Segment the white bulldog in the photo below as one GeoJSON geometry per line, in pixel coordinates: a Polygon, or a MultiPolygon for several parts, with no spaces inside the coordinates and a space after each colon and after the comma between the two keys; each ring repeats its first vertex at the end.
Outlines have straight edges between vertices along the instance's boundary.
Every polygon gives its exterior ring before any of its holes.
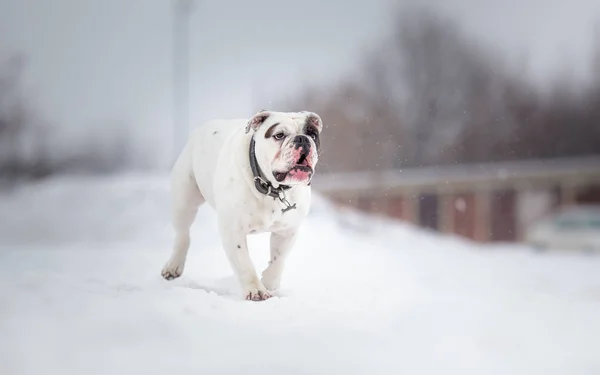
{"type": "Polygon", "coordinates": [[[250,119],[214,120],[194,131],[178,158],[172,170],[171,181],[173,209],[173,221],[176,237],[172,253],[161,274],[167,281],[179,277],[183,272],[190,243],[189,230],[200,205],[207,201],[217,214],[220,236],[228,259],[247,300],[259,301],[270,298],[272,292],[279,288],[285,261],[296,239],[298,228],[309,211],[311,196],[310,182],[314,174],[320,149],[319,136],[323,127],[321,118],[313,112],[284,112],[261,111],[250,119]],[[271,232],[269,265],[259,278],[249,255],[246,238],[249,233],[271,232]]]}

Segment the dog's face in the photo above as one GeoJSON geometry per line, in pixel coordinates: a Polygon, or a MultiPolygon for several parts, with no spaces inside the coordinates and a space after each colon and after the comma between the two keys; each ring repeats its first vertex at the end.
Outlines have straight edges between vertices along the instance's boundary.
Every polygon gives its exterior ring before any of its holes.
{"type": "Polygon", "coordinates": [[[323,127],[321,119],[318,115],[312,112],[283,112],[261,111],[249,120],[245,132],[254,131],[255,147],[255,152],[258,163],[266,177],[273,182],[286,185],[306,185],[310,183],[318,160],[320,148],[319,137],[323,127]]]}

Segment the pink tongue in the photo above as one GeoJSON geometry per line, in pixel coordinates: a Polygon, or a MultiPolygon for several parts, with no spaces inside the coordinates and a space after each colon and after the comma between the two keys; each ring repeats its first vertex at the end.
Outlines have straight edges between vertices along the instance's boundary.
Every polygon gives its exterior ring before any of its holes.
{"type": "Polygon", "coordinates": [[[305,180],[309,179],[310,174],[306,171],[298,169],[293,169],[289,171],[289,175],[293,178],[297,180],[305,180]]]}

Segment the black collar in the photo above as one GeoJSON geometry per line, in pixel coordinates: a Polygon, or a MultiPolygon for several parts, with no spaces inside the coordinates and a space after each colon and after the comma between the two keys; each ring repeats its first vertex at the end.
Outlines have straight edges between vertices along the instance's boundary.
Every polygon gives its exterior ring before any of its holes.
{"type": "Polygon", "coordinates": [[[253,136],[250,141],[249,154],[249,161],[252,172],[256,190],[262,194],[278,199],[287,206],[281,211],[284,213],[289,210],[296,208],[296,204],[291,205],[285,197],[285,191],[290,189],[292,186],[284,185],[279,185],[278,187],[274,187],[268,179],[264,177],[264,175],[258,164],[255,153],[255,141],[253,136]]]}

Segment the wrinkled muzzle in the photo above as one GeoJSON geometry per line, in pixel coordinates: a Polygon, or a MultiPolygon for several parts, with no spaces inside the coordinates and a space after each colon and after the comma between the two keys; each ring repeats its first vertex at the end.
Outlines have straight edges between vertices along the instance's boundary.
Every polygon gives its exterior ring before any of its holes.
{"type": "Polygon", "coordinates": [[[314,172],[314,167],[317,160],[317,155],[314,148],[307,136],[299,135],[289,142],[281,156],[286,165],[286,169],[274,173],[275,179],[279,182],[284,182],[284,181],[300,183],[309,183],[314,172]]]}

